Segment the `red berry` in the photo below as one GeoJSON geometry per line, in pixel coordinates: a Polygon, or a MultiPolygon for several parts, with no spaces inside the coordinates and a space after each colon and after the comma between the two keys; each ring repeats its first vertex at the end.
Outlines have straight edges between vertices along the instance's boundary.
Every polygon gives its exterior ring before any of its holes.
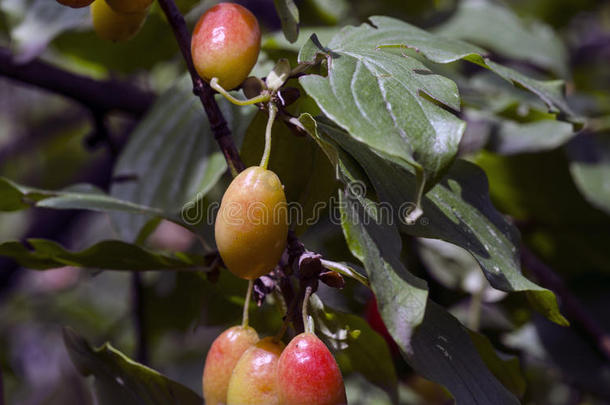
{"type": "Polygon", "coordinates": [[[312,333],[302,333],[294,338],[283,351],[278,364],[278,386],[280,405],[334,405],[347,404],[346,395],[342,376],[339,368],[333,356],[323,342],[312,333]]]}
{"type": "Polygon", "coordinates": [[[194,30],[191,43],[191,49],[193,62],[197,71],[202,78],[209,81],[214,77],[218,77],[220,86],[228,90],[239,86],[247,77],[257,60],[260,49],[261,34],[256,17],[247,9],[237,4],[229,3],[220,3],[204,13],[200,18],[194,30]]]}

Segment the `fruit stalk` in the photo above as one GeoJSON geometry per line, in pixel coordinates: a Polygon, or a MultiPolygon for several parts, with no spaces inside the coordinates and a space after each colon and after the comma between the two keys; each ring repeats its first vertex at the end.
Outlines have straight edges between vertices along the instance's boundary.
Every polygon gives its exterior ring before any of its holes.
{"type": "Polygon", "coordinates": [[[268,109],[269,113],[268,120],[266,127],[265,136],[265,143],[264,152],[261,161],[260,166],[267,170],[271,151],[272,128],[278,111],[278,109],[274,102],[268,102],[268,109]]]}
{"type": "Polygon", "coordinates": [[[249,307],[254,281],[252,280],[248,280],[248,286],[246,294],[244,306],[243,310],[242,323],[242,327],[247,327],[249,323],[249,307]]]}
{"type": "Polygon", "coordinates": [[[313,291],[312,286],[308,285],[305,289],[305,292],[303,300],[302,309],[302,316],[304,327],[305,333],[314,333],[314,328],[311,322],[309,322],[308,307],[309,300],[313,291]]]}

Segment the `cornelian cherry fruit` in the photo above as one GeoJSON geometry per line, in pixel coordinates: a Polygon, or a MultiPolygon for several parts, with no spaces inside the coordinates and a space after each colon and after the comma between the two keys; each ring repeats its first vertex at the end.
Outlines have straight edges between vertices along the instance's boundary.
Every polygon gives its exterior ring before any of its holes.
{"type": "Polygon", "coordinates": [[[227,405],[279,405],[278,390],[278,382],[276,378],[278,360],[284,348],[284,343],[274,341],[272,337],[266,337],[247,349],[238,362],[233,371],[228,388],[227,399],[227,405]]]}
{"type": "Polygon", "coordinates": [[[260,49],[261,35],[257,19],[249,10],[237,4],[231,3],[219,3],[204,13],[200,18],[193,32],[191,44],[191,50],[193,62],[197,71],[202,78],[209,82],[212,78],[217,77],[221,86],[228,90],[232,89],[238,86],[245,80],[257,61],[260,49]]]}
{"type": "Polygon", "coordinates": [[[232,182],[224,194],[215,224],[215,237],[218,250],[227,269],[241,278],[253,280],[273,270],[279,261],[286,245],[286,240],[289,228],[288,221],[286,196],[280,180],[274,172],[254,165],[240,173],[232,182]]]}
{"type": "Polygon", "coordinates": [[[206,359],[202,378],[204,399],[207,405],[225,405],[227,402],[227,392],[232,373],[236,365],[242,356],[248,349],[259,341],[258,333],[251,327],[235,326],[225,331],[215,339],[209,351],[206,359]]]}
{"type": "Polygon", "coordinates": [[[336,405],[347,404],[344,382],[339,368],[333,356],[323,342],[315,334],[305,332],[295,337],[287,346],[280,357],[277,374],[280,405],[336,405]]]}

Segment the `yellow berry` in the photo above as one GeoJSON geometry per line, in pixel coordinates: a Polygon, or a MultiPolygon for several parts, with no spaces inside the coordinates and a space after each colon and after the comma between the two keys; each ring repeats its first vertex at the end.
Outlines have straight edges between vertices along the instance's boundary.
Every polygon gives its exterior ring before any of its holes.
{"type": "Polygon", "coordinates": [[[245,170],[234,179],[224,194],[215,224],[215,237],[218,250],[227,268],[236,275],[245,279],[255,279],[273,270],[279,261],[285,248],[288,229],[287,203],[283,187],[279,178],[274,172],[255,166],[245,170]]]}
{"type": "Polygon", "coordinates": [[[98,36],[103,39],[113,41],[125,41],[130,39],[136,35],[145,21],[147,15],[147,11],[135,13],[116,13],[106,2],[106,0],[96,0],[91,6],[91,13],[94,29],[98,36]]]}
{"type": "Polygon", "coordinates": [[[278,405],[279,401],[278,394],[278,382],[276,377],[278,361],[284,347],[283,343],[274,341],[272,337],[267,337],[247,349],[241,357],[234,369],[229,383],[227,395],[227,405],[278,405]]]}

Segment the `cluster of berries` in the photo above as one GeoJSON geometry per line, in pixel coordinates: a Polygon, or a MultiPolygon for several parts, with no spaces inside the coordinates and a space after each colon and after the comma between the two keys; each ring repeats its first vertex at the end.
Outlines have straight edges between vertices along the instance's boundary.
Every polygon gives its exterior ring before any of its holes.
{"type": "Polygon", "coordinates": [[[271,337],[259,339],[257,332],[251,327],[235,326],[222,333],[213,343],[208,353],[203,374],[203,392],[207,405],[338,405],[347,403],[342,375],[334,358],[323,342],[312,333],[303,333],[293,338],[287,346],[271,337]]]}

